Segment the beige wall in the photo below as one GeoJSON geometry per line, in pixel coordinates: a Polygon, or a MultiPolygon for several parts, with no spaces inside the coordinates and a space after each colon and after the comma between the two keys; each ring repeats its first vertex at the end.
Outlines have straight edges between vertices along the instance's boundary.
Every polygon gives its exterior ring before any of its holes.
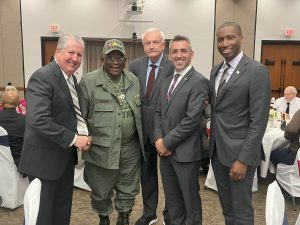
{"type": "MultiPolygon", "coordinates": [[[[20,0],[1,0],[0,3],[0,91],[8,82],[12,82],[21,91],[24,86],[24,84],[22,50],[22,41],[20,21],[20,0]]],[[[231,21],[237,22],[241,25],[244,35],[243,50],[248,56],[253,57],[254,53],[255,27],[257,0],[216,0],[216,12],[215,29],[224,22],[231,21]]],[[[222,58],[219,54],[215,44],[214,51],[214,60],[213,58],[214,65],[221,62],[222,58]]]]}
{"type": "MultiPolygon", "coordinates": [[[[257,0],[216,0],[216,12],[215,29],[225,22],[232,21],[237,22],[241,26],[244,37],[242,48],[243,52],[249,56],[249,57],[253,58],[254,52],[255,28],[256,14],[256,10],[257,0]]],[[[214,57],[214,66],[222,61],[222,57],[219,53],[216,46],[216,40],[215,38],[214,57]]]]}
{"type": "Polygon", "coordinates": [[[22,48],[22,44],[20,12],[20,0],[1,0],[0,3],[0,91],[10,82],[20,90],[21,97],[23,96],[24,82],[23,69],[22,48]]]}

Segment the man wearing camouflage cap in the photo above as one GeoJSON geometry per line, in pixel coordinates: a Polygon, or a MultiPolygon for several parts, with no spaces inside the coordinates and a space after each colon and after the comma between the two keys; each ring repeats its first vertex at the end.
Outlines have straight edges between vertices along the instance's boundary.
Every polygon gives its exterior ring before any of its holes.
{"type": "Polygon", "coordinates": [[[91,189],[91,202],[93,210],[99,214],[100,220],[99,225],[110,225],[109,215],[113,212],[112,199],[115,191],[114,205],[118,214],[117,225],[129,225],[129,215],[134,204],[135,198],[139,191],[139,179],[141,172],[141,156],[144,156],[144,152],[141,119],[141,112],[140,89],[138,78],[131,73],[124,70],[126,59],[124,46],[122,42],[116,39],[112,39],[105,42],[101,59],[103,63],[103,67],[84,75],[80,83],[81,97],[83,116],[86,120],[88,124],[89,133],[93,139],[90,151],[82,156],[85,161],[84,179],[91,189]]]}

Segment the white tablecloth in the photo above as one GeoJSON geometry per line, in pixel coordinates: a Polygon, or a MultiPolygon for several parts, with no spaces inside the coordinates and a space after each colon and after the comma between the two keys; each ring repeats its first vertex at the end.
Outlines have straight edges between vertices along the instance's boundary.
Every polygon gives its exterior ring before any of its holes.
{"type": "Polygon", "coordinates": [[[275,169],[273,165],[270,161],[270,157],[271,151],[280,147],[288,147],[289,143],[289,141],[284,138],[284,131],[278,128],[267,128],[267,129],[263,138],[262,143],[263,148],[265,156],[265,161],[261,161],[260,169],[261,169],[260,173],[261,177],[265,178],[267,175],[269,168],[271,172],[275,172],[275,169]]]}

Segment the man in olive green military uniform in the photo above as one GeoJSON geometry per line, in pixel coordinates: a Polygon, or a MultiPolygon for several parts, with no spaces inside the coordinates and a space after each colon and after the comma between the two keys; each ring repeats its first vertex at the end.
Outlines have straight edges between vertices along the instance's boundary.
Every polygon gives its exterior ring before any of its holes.
{"type": "Polygon", "coordinates": [[[87,74],[83,77],[80,83],[80,87],[83,116],[87,121],[89,132],[93,140],[90,150],[83,155],[85,163],[84,179],[91,189],[91,202],[93,210],[99,214],[100,220],[100,225],[110,225],[109,215],[113,212],[112,199],[115,191],[114,205],[118,214],[117,225],[129,225],[129,215],[134,204],[135,198],[139,191],[139,179],[141,171],[141,161],[144,156],[141,116],[140,88],[138,78],[131,73],[124,70],[126,59],[124,46],[122,42],[116,39],[112,39],[105,42],[102,57],[103,67],[87,74]]]}

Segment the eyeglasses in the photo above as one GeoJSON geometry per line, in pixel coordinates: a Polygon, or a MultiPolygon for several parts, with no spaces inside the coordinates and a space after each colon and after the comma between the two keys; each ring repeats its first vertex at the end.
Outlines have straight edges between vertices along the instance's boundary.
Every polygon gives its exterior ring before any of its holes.
{"type": "Polygon", "coordinates": [[[107,64],[108,63],[115,63],[113,62],[120,63],[125,63],[127,59],[126,57],[114,58],[116,57],[106,57],[107,64]]]}
{"type": "Polygon", "coordinates": [[[155,47],[156,46],[162,43],[162,41],[155,40],[153,41],[146,41],[144,42],[144,46],[150,46],[152,43],[155,47]]]}

